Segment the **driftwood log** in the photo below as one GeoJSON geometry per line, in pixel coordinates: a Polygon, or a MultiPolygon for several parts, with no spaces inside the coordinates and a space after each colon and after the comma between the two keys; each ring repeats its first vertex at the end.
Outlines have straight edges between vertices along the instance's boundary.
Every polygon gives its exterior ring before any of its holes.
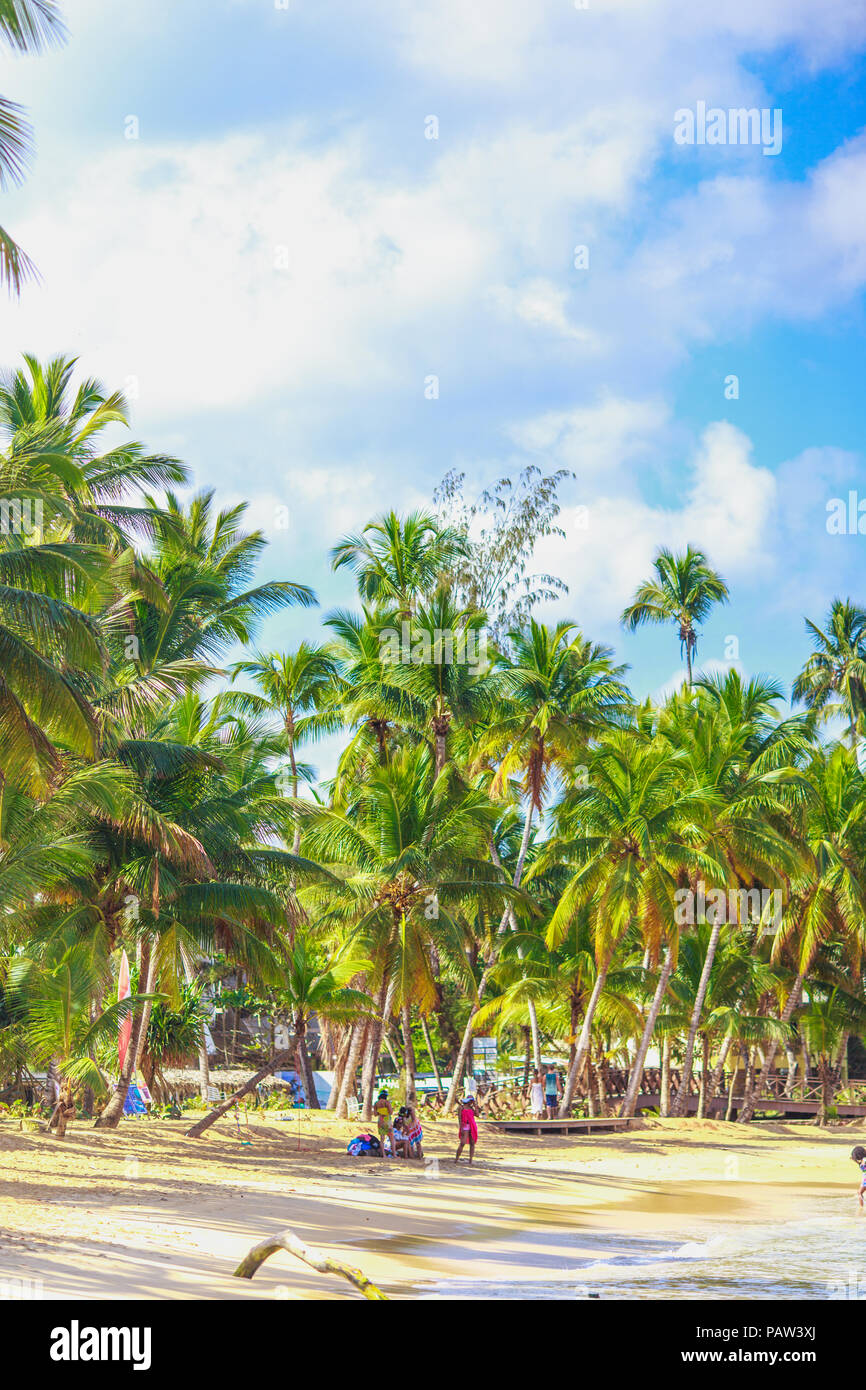
{"type": "Polygon", "coordinates": [[[305,1245],[291,1230],[285,1230],[280,1233],[263,1241],[252,1248],[233,1273],[233,1277],[251,1279],[262,1264],[272,1255],[281,1249],[286,1251],[321,1273],[334,1273],[346,1279],[356,1287],[366,1299],[376,1301],[389,1301],[387,1296],[360,1271],[305,1245]]]}

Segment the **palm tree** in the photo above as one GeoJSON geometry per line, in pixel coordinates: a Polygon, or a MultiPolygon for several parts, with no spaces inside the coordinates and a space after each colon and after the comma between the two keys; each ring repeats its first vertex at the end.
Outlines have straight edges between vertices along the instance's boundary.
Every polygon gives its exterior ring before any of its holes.
{"type": "MultiPolygon", "coordinates": [[[[624,668],[612,666],[610,649],[591,644],[573,624],[562,622],[552,629],[532,620],[527,631],[513,631],[508,635],[509,649],[499,655],[494,668],[491,695],[500,702],[487,730],[480,733],[475,758],[479,765],[493,762],[492,794],[501,795],[510,790],[510,778],[522,773],[525,806],[523,835],[512,878],[513,888],[519,889],[529,848],[534,815],[541,817],[553,770],[570,756],[576,761],[591,737],[609,719],[620,717],[628,702],[628,692],[619,679],[624,668]]],[[[446,1113],[453,1107],[469,1053],[473,1028],[473,1009],[467,1022],[446,1105],[446,1113]]],[[[527,1000],[536,1066],[540,1068],[540,1042],[532,999],[527,1000]]],[[[500,937],[513,916],[507,903],[499,926],[500,937]]],[[[490,969],[479,982],[479,999],[484,993],[490,969]]]]}
{"type": "Polygon", "coordinates": [[[621,623],[632,631],[647,623],[662,624],[673,622],[678,626],[681,655],[685,652],[689,684],[693,683],[693,661],[698,639],[696,625],[705,621],[714,604],[728,602],[728,588],[722,577],[709,566],[705,554],[689,545],[683,554],[676,555],[667,548],[660,548],[653,561],[656,577],[638,586],[633,602],[622,612],[621,623]]]}
{"type": "MultiPolygon", "coordinates": [[[[838,744],[829,750],[817,750],[795,789],[800,795],[790,821],[800,849],[802,866],[791,883],[791,894],[773,943],[774,959],[782,959],[787,948],[792,949],[796,975],[778,1019],[786,1028],[802,998],[803,987],[819,951],[830,943],[845,943],[852,960],[859,962],[866,939],[866,840],[864,836],[864,780],[853,752],[838,744]]],[[[762,1070],[739,1115],[740,1122],[748,1122],[767,1083],[778,1045],[772,1042],[767,1047],[762,1070]]]]}
{"type": "Polygon", "coordinates": [[[568,791],[556,813],[557,835],[541,852],[532,875],[562,856],[573,870],[547,930],[550,947],[562,944],[579,919],[580,910],[588,906],[592,916],[597,974],[565,1085],[559,1114],[568,1116],[576,1084],[587,1059],[594,1018],[617,949],[632,926],[636,924],[652,957],[656,957],[675,919],[675,893],[696,870],[711,881],[725,872],[716,858],[703,847],[708,804],[705,792],[685,784],[683,758],[659,738],[648,740],[629,728],[602,736],[589,762],[587,784],[568,791]]]}
{"type": "MultiPolygon", "coordinates": [[[[404,1054],[407,1093],[414,1088],[411,1040],[411,1010],[415,1004],[424,1015],[437,1003],[438,990],[431,966],[431,949],[445,968],[472,991],[473,983],[466,955],[467,939],[458,911],[466,899],[498,903],[510,891],[486,856],[498,812],[483,791],[466,789],[451,768],[435,777],[427,747],[403,749],[387,766],[374,768],[344,810],[299,802],[308,853],[342,880],[342,892],[312,884],[301,894],[320,930],[353,940],[375,964],[369,982],[380,1004],[377,1011],[384,1025],[394,1008],[400,1011],[406,1047],[404,1054]]],[[[346,1065],[346,1084],[352,1084],[364,1033],[359,1028],[346,1065]]],[[[375,1064],[383,1034],[377,1024],[368,1042],[375,1064]]],[[[366,1066],[367,1103],[375,1069],[366,1066]]]]}
{"type": "Polygon", "coordinates": [[[307,1031],[311,1014],[332,1022],[355,1024],[358,1020],[372,1018],[371,999],[364,992],[350,987],[348,982],[369,962],[359,960],[346,951],[338,951],[328,959],[307,934],[300,934],[280,959],[280,982],[278,998],[285,1000],[292,1020],[297,1070],[311,1108],[319,1108],[314,1076],[307,1043],[307,1031]]]}
{"type": "Polygon", "coordinates": [[[138,537],[152,538],[154,531],[155,507],[129,504],[128,489],[160,488],[188,482],[188,468],[171,456],[147,453],[141,444],[128,438],[113,442],[106,452],[100,452],[101,435],[114,425],[129,426],[129,407],[120,391],[109,392],[96,378],[85,378],[72,390],[77,359],[60,355],[44,363],[28,353],[23,355],[24,366],[0,375],[0,427],[8,436],[11,459],[46,456],[68,461],[56,479],[68,508],[68,539],[123,551],[138,537]]]}
{"type": "MultiPolygon", "coordinates": [[[[257,653],[250,659],[237,662],[231,668],[233,681],[242,674],[252,678],[261,693],[260,698],[242,695],[241,707],[263,712],[272,711],[278,715],[282,725],[290,763],[292,795],[297,799],[299,787],[299,771],[296,759],[296,744],[311,733],[315,736],[322,726],[321,709],[333,691],[337,680],[337,672],[334,658],[325,647],[303,642],[293,653],[257,653]]],[[[300,826],[296,824],[292,845],[293,854],[300,850],[300,826]]]]}
{"type": "Polygon", "coordinates": [[[332,569],[349,568],[357,575],[359,593],[364,601],[397,606],[398,618],[410,618],[420,597],[431,594],[456,561],[468,553],[469,541],[458,529],[439,524],[433,516],[422,512],[413,512],[404,519],[392,511],[369,523],[361,533],[344,537],[331,551],[332,569]]]}
{"type": "Polygon", "coordinates": [[[81,678],[101,672],[105,651],[104,638],[93,611],[95,601],[115,598],[118,590],[110,569],[110,558],[104,550],[68,542],[63,533],[69,513],[60,479],[73,466],[61,457],[38,453],[0,456],[0,681],[0,774],[35,791],[44,791],[59,764],[57,743],[83,756],[96,756],[98,745],[97,717],[81,686],[81,678]],[[39,507],[43,524],[31,528],[31,502],[39,507]]]}
{"type": "Polygon", "coordinates": [[[787,830],[783,781],[795,771],[783,765],[784,757],[805,754],[812,743],[801,718],[776,723],[776,704],[783,697],[780,685],[762,679],[744,685],[737,671],[699,683],[695,691],[670,701],[659,724],[663,736],[684,753],[693,785],[707,793],[706,849],[726,868],[723,879],[703,886],[722,892],[722,903],[715,902],[710,910],[711,930],[702,973],[696,987],[681,1073],[681,1085],[672,1113],[681,1116],[688,1093],[696,1038],[715,953],[723,927],[731,921],[730,907],[733,902],[737,920],[749,893],[758,899],[762,888],[783,894],[788,876],[797,871],[798,857],[787,830]]]}
{"type": "MultiPolygon", "coordinates": [[[[0,42],[15,52],[36,52],[65,40],[66,30],[54,0],[0,0],[0,42]]],[[[0,188],[22,182],[32,152],[32,131],[19,104],[0,96],[0,188]]],[[[5,281],[15,293],[19,293],[23,281],[35,274],[33,263],[5,230],[0,227],[0,281],[5,281]]]]}
{"type": "Polygon", "coordinates": [[[60,939],[52,943],[40,958],[17,956],[7,966],[6,979],[7,998],[12,1010],[23,1018],[26,1041],[36,1062],[45,1063],[53,1060],[62,1077],[59,1100],[51,1120],[60,1138],[65,1135],[68,1118],[73,1114],[76,1088],[87,1085],[98,1095],[106,1091],[105,1079],[93,1054],[101,1043],[116,1041],[120,1022],[142,1003],[142,996],[131,996],[104,1008],[93,1009],[106,984],[99,958],[84,942],[71,944],[60,939]]]}
{"type": "Polygon", "coordinates": [[[381,631],[383,656],[392,669],[388,674],[401,697],[392,706],[393,723],[401,722],[420,738],[432,735],[436,775],[442,771],[449,757],[448,738],[453,725],[470,729],[493,710],[494,684],[489,674],[484,614],[457,608],[446,591],[438,592],[430,603],[418,609],[411,624],[411,648],[404,652],[403,633],[394,628],[381,631]]]}
{"type": "Polygon", "coordinates": [[[828,990],[812,991],[807,1005],[800,1011],[797,1022],[799,1030],[811,1056],[815,1058],[821,1084],[821,1099],[815,1122],[819,1126],[826,1125],[829,1111],[839,1082],[843,1056],[849,1035],[853,1032],[862,1035],[866,1026],[866,1009],[861,999],[836,986],[828,990]]]}
{"type": "Polygon", "coordinates": [[[866,709],[866,611],[849,600],[834,599],[826,621],[826,631],[806,619],[806,626],[816,650],[808,659],[793,685],[792,694],[825,720],[840,717],[846,719],[852,748],[856,747],[857,734],[861,730],[866,709]]]}

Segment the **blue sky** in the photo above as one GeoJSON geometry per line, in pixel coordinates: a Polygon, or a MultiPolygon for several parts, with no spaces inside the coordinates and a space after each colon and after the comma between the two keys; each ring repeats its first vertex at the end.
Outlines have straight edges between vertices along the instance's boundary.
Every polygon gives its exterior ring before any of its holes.
{"type": "MultiPolygon", "coordinates": [[[[32,108],[39,151],[27,185],[4,196],[3,221],[35,258],[43,276],[0,319],[0,362],[11,365],[20,351],[79,353],[84,369],[132,392],[135,433],[154,448],[178,452],[225,501],[251,500],[250,518],[272,536],[265,572],[312,582],[326,608],[351,599],[349,579],[329,573],[326,553],[338,536],[387,508],[424,505],[448,468],[465,469],[470,491],[529,462],[576,472],[563,494],[566,541],[545,543],[537,561],[569,582],[570,596],[548,616],[568,614],[595,638],[614,642],[639,694],[665,689],[680,669],[673,633],[622,634],[617,618],[660,543],[700,545],[729,580],[733,602],[708,623],[699,654],[713,667],[725,664],[725,638],[736,636],[744,673],[771,670],[789,682],[807,654],[802,615],[821,619],[835,593],[863,600],[863,536],[827,536],[826,501],[859,487],[864,496],[864,287],[866,272],[866,12],[860,0],[837,0],[819,13],[811,0],[730,0],[724,7],[648,0],[488,0],[260,0],[148,0],[148,5],[69,0],[70,43],[57,53],[3,62],[0,91],[32,108]],[[678,146],[672,137],[676,110],[708,106],[782,109],[783,146],[776,158],[754,145],[678,146]],[[574,268],[574,246],[589,247],[589,269],[574,268]],[[424,399],[427,375],[439,376],[439,399],[424,399]],[[725,399],[725,377],[739,377],[739,399],[725,399]],[[276,529],[279,506],[291,508],[290,530],[276,529]],[[588,529],[575,528],[576,507],[588,507],[588,529]],[[438,140],[425,139],[427,117],[438,118],[438,140]]],[[[317,616],[292,613],[268,625],[267,641],[288,646],[316,628],[317,616]]]]}

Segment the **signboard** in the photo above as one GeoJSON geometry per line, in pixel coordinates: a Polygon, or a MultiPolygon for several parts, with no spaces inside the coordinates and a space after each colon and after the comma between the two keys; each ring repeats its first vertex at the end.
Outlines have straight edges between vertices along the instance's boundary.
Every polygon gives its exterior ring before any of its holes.
{"type": "Polygon", "coordinates": [[[496,1067],[497,1058],[497,1042],[495,1038],[489,1037],[475,1037],[473,1041],[473,1061],[475,1065],[484,1068],[496,1067]]]}

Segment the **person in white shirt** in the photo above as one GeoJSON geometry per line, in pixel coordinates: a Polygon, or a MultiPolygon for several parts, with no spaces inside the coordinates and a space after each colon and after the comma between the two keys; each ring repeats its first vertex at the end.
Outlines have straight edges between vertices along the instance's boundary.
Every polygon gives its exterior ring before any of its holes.
{"type": "Polygon", "coordinates": [[[545,1108],[545,1093],[539,1070],[533,1071],[533,1078],[530,1087],[530,1104],[531,1112],[534,1117],[539,1117],[543,1116],[545,1108]]]}

